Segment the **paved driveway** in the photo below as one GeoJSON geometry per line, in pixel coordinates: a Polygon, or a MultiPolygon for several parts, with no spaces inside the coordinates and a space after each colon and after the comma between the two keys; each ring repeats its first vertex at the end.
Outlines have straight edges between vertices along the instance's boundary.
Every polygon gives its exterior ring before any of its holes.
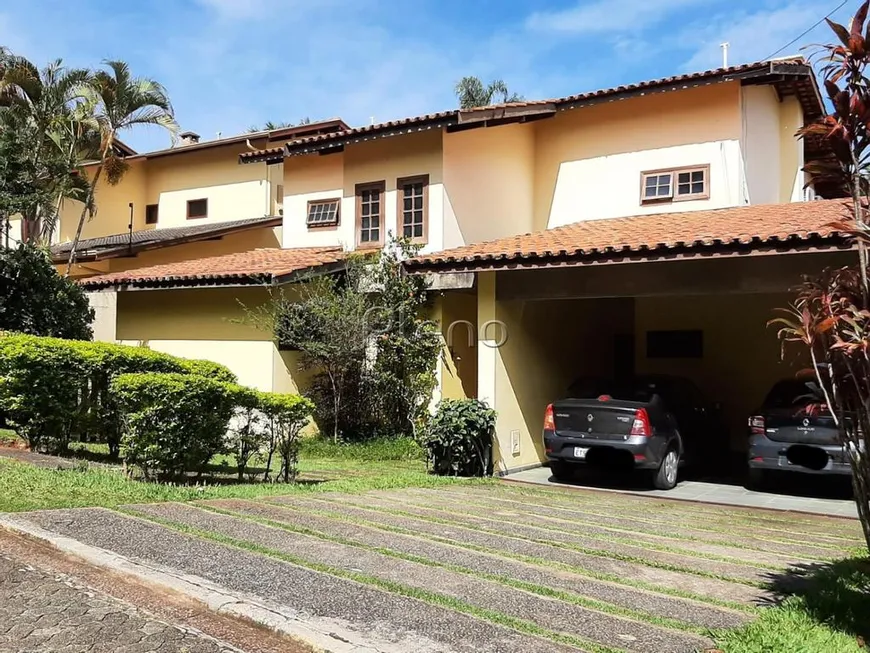
{"type": "MultiPolygon", "coordinates": [[[[647,486],[646,478],[627,475],[614,482],[607,476],[596,477],[587,473],[581,473],[568,485],[585,488],[634,494],[643,496],[758,508],[804,512],[857,519],[857,508],[854,501],[849,496],[848,480],[842,478],[796,477],[778,479],[765,491],[750,490],[740,484],[694,481],[682,481],[673,489],[668,491],[656,490],[647,486]]],[[[566,485],[554,480],[548,467],[540,467],[509,475],[508,480],[555,486],[566,485]]]]}
{"type": "Polygon", "coordinates": [[[710,631],[740,626],[753,618],[758,605],[774,599],[775,589],[795,584],[805,570],[846,554],[861,542],[857,521],[683,503],[622,494],[500,483],[495,485],[383,491],[354,495],[315,493],[257,501],[237,500],[134,506],[119,512],[97,509],[49,511],[5,517],[25,529],[92,557],[111,550],[110,565],[122,561],[126,571],[170,583],[225,610],[229,606],[334,652],[513,653],[638,651],[672,653],[703,650],[711,645],[710,631]]]}

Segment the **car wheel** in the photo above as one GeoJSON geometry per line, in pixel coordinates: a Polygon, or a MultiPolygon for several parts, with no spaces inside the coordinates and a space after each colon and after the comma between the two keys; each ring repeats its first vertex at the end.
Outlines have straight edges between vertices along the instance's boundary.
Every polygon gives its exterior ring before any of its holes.
{"type": "Polygon", "coordinates": [[[656,489],[665,490],[669,490],[675,487],[677,482],[679,463],[679,455],[678,450],[674,447],[670,447],[667,451],[654,475],[653,484],[656,489]]]}
{"type": "Polygon", "coordinates": [[[550,470],[553,477],[559,481],[570,481],[573,477],[573,469],[569,464],[561,462],[554,461],[550,463],[550,470]]]}

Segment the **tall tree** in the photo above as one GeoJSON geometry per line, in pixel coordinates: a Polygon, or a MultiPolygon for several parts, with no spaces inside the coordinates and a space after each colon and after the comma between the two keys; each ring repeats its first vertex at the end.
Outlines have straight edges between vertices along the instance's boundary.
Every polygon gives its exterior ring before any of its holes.
{"type": "Polygon", "coordinates": [[[499,103],[520,102],[525,98],[519,94],[510,92],[504,81],[499,79],[494,80],[487,85],[477,76],[465,76],[457,83],[454,90],[460,104],[460,109],[467,109],[499,103]]]}
{"type": "Polygon", "coordinates": [[[106,70],[100,70],[94,73],[84,91],[85,103],[91,113],[91,123],[99,135],[98,162],[95,172],[89,182],[89,188],[71,247],[66,274],[70,274],[76,257],[78,245],[85,221],[94,214],[94,193],[103,173],[111,186],[119,183],[129,166],[118,153],[115,145],[120,133],[138,126],[149,125],[158,126],[167,130],[174,141],[178,128],[167,92],[162,85],[152,79],[133,77],[127,64],[121,61],[105,61],[106,70]]]}
{"type": "Polygon", "coordinates": [[[78,167],[81,157],[88,155],[81,107],[83,90],[91,75],[87,70],[66,68],[60,60],[53,61],[40,70],[31,62],[6,50],[0,53],[0,138],[5,141],[3,148],[7,156],[19,155],[20,161],[6,168],[7,173],[15,169],[18,178],[5,180],[5,187],[18,186],[17,208],[23,219],[23,232],[27,240],[36,241],[50,236],[56,224],[60,205],[64,198],[85,199],[85,190],[78,167]]]}

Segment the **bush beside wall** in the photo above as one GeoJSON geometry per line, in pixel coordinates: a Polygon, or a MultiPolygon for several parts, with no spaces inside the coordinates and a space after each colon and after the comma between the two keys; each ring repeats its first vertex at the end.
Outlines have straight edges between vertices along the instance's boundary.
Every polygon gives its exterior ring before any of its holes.
{"type": "Polygon", "coordinates": [[[453,400],[445,399],[440,402],[423,436],[424,443],[429,453],[429,457],[434,473],[449,476],[491,476],[493,472],[492,446],[497,413],[481,401],[474,399],[453,400]]]}

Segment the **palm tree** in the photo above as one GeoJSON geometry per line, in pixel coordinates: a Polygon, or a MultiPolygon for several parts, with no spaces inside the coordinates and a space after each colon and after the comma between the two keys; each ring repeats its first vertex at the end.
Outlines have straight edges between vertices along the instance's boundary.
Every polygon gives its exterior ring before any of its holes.
{"type": "Polygon", "coordinates": [[[268,121],[261,127],[254,125],[248,128],[248,133],[254,133],[264,131],[271,131],[302,125],[306,125],[311,123],[310,117],[304,117],[297,123],[287,121],[278,122],[268,121]]]}
{"type": "Polygon", "coordinates": [[[120,132],[137,126],[154,125],[167,129],[174,143],[178,128],[168,95],[162,85],[152,79],[132,77],[128,64],[121,61],[105,61],[107,69],[95,72],[84,89],[85,103],[91,113],[90,124],[99,135],[98,164],[93,177],[89,182],[89,188],[70,251],[66,275],[69,275],[76,258],[77,248],[86,219],[94,213],[94,193],[101,177],[105,172],[107,182],[112,185],[119,183],[129,166],[117,152],[115,144],[120,132]]]}
{"type": "Polygon", "coordinates": [[[499,103],[520,102],[524,99],[521,95],[510,92],[504,81],[500,79],[494,80],[486,86],[480,78],[474,76],[465,76],[457,83],[454,90],[459,100],[461,109],[467,109],[499,103]]]}
{"type": "Polygon", "coordinates": [[[0,55],[0,130],[10,130],[9,136],[21,140],[26,146],[27,152],[22,170],[33,193],[28,196],[30,200],[22,210],[27,240],[38,240],[50,236],[56,224],[60,205],[65,197],[83,199],[81,181],[77,173],[83,141],[74,135],[84,132],[80,126],[82,90],[91,75],[87,70],[66,68],[60,60],[53,61],[41,70],[28,60],[4,50],[0,55]]]}

